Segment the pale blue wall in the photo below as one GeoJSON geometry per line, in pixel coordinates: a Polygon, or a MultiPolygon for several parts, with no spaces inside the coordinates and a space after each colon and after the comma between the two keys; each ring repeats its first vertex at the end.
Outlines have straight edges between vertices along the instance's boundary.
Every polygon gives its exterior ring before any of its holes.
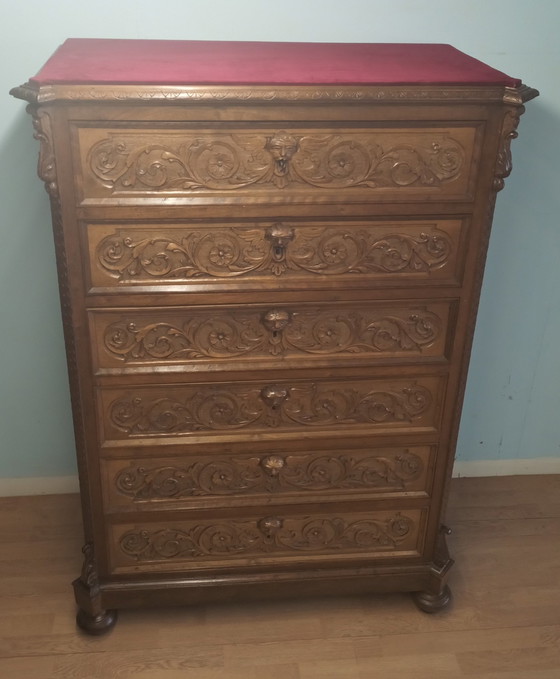
{"type": "Polygon", "coordinates": [[[460,459],[497,459],[559,455],[560,441],[558,338],[560,334],[560,166],[560,52],[557,32],[560,21],[560,3],[556,0],[315,0],[214,0],[206,2],[183,0],[97,0],[93,2],[0,0],[2,20],[0,46],[0,159],[0,231],[1,349],[0,354],[0,477],[73,475],[75,467],[48,202],[42,184],[35,177],[37,145],[31,138],[31,125],[22,103],[6,96],[10,87],[25,81],[66,37],[397,42],[447,42],[541,89],[541,98],[530,104],[514,148],[514,173],[499,198],[482,300],[458,453],[460,459]]]}

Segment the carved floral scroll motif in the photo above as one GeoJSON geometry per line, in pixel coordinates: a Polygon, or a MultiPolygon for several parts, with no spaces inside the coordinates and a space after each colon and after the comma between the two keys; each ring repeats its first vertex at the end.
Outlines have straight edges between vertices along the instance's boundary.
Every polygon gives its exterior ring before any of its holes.
{"type": "Polygon", "coordinates": [[[440,317],[424,308],[402,309],[391,309],[391,313],[366,309],[324,311],[317,309],[303,311],[275,308],[263,313],[238,311],[234,314],[222,311],[185,313],[187,320],[181,323],[164,322],[138,323],[133,320],[123,320],[106,326],[103,337],[104,347],[111,355],[126,362],[155,362],[209,359],[217,360],[250,355],[264,356],[293,355],[320,355],[407,352],[419,353],[440,337],[443,323],[440,317]]]}
{"type": "Polygon", "coordinates": [[[295,386],[269,385],[263,388],[243,385],[203,386],[186,390],[186,396],[145,399],[132,394],[113,401],[108,407],[108,417],[113,426],[129,435],[149,435],[258,428],[328,427],[344,424],[376,424],[410,422],[424,414],[432,405],[433,397],[429,389],[414,382],[407,386],[377,391],[367,384],[356,383],[343,386],[335,385],[308,383],[295,386]]]}
{"type": "Polygon", "coordinates": [[[404,449],[397,454],[344,454],[335,456],[326,454],[273,455],[226,459],[198,460],[188,464],[177,464],[161,466],[147,466],[143,464],[132,464],[120,470],[115,477],[114,483],[118,492],[139,501],[159,500],[266,493],[285,493],[291,491],[319,492],[323,491],[367,489],[387,490],[391,489],[404,490],[411,481],[418,479],[424,470],[424,462],[419,455],[404,449]]]}
{"type": "Polygon", "coordinates": [[[243,555],[291,554],[301,552],[360,552],[396,550],[406,541],[411,542],[417,528],[415,521],[410,517],[400,512],[383,519],[374,519],[367,516],[357,520],[335,517],[314,518],[309,516],[284,518],[275,516],[265,517],[259,520],[234,521],[230,520],[219,523],[204,522],[193,527],[132,530],[121,536],[118,543],[123,554],[138,561],[217,558],[222,556],[243,555]]]}
{"type": "Polygon", "coordinates": [[[456,179],[465,166],[465,152],[458,140],[436,131],[394,134],[385,131],[308,134],[289,133],[282,130],[268,134],[210,132],[200,136],[190,133],[166,136],[151,132],[151,142],[146,144],[146,137],[113,132],[92,146],[87,157],[87,170],[95,180],[113,192],[166,191],[229,191],[251,187],[284,189],[289,186],[323,189],[425,187],[436,187],[456,179]]]}
{"type": "Polygon", "coordinates": [[[142,238],[119,231],[101,241],[96,250],[96,261],[103,271],[122,282],[146,279],[185,280],[200,278],[235,278],[254,274],[275,277],[297,273],[327,276],[347,274],[374,274],[426,273],[444,266],[453,252],[452,242],[448,234],[436,228],[427,229],[414,236],[401,233],[389,233],[380,237],[378,229],[347,229],[323,227],[301,227],[276,224],[265,228],[234,227],[226,229],[210,229],[186,232],[177,239],[163,234],[142,238]]]}

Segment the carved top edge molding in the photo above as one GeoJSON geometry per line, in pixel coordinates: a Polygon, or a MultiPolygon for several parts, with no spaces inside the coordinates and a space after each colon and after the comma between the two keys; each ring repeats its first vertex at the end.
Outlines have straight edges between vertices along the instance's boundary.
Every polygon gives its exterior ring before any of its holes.
{"type": "Polygon", "coordinates": [[[316,86],[239,86],[235,87],[221,86],[192,86],[112,85],[45,85],[38,88],[29,82],[10,90],[10,95],[37,105],[59,101],[97,101],[101,102],[120,101],[138,101],[159,103],[163,101],[182,103],[187,101],[193,103],[224,102],[318,102],[343,103],[360,101],[365,102],[379,101],[392,103],[427,102],[431,103],[446,102],[502,102],[519,105],[539,95],[538,91],[525,85],[514,88],[499,86],[409,86],[399,85],[377,86],[338,86],[334,85],[316,86]]]}
{"type": "Polygon", "coordinates": [[[517,88],[512,88],[506,87],[503,99],[504,103],[520,106],[529,101],[539,96],[540,92],[536,89],[523,84],[522,84],[517,88]]]}

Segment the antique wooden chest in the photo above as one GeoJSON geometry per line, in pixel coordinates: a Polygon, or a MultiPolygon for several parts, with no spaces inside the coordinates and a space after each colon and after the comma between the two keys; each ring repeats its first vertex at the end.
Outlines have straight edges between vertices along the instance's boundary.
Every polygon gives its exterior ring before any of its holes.
{"type": "Polygon", "coordinates": [[[83,573],[74,583],[80,627],[94,634],[110,629],[120,607],[197,603],[241,597],[279,597],[329,593],[411,591],[421,609],[434,612],[449,603],[447,575],[452,562],[446,549],[443,517],[495,197],[511,169],[510,147],[525,102],[539,93],[446,45],[370,45],[67,40],[35,78],[11,93],[28,101],[40,147],[39,172],[51,199],[83,505],[85,540],[83,573]]]}

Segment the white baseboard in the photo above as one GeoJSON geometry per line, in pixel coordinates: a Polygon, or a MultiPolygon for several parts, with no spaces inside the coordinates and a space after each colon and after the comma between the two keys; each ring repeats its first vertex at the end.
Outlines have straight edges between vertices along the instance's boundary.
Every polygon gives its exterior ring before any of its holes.
{"type": "Polygon", "coordinates": [[[528,475],[547,474],[560,474],[560,457],[539,457],[541,458],[487,460],[455,461],[453,472],[453,477],[479,477],[502,476],[528,475]]]}
{"type": "MultiPolygon", "coordinates": [[[[544,474],[560,474],[560,457],[543,457],[530,459],[520,459],[456,461],[453,472],[453,477],[477,477],[544,474]]],[[[0,497],[32,495],[79,493],[79,484],[77,476],[65,476],[63,477],[46,477],[0,478],[0,497]]]]}
{"type": "Polygon", "coordinates": [[[29,495],[66,494],[79,492],[79,484],[77,476],[65,476],[63,477],[33,477],[11,478],[0,478],[0,497],[20,496],[29,495]]]}

